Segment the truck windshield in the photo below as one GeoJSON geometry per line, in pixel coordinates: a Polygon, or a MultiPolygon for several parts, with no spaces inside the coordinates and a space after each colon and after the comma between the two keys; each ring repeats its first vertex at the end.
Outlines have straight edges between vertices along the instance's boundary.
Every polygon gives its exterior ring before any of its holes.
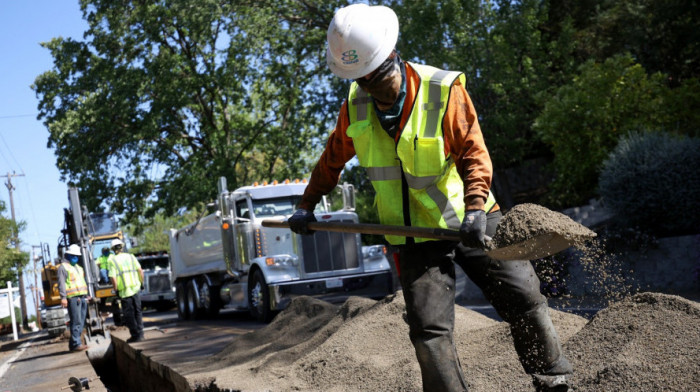
{"type": "Polygon", "coordinates": [[[288,196],[283,198],[264,199],[252,200],[254,216],[259,217],[282,215],[289,215],[293,214],[300,197],[289,198],[288,196]]]}

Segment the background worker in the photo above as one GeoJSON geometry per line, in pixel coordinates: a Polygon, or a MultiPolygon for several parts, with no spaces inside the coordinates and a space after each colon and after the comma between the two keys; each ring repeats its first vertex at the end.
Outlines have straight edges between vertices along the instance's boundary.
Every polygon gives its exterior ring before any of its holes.
{"type": "Polygon", "coordinates": [[[463,391],[467,388],[453,339],[456,262],[480,288],[502,318],[509,323],[519,360],[538,391],[569,391],[568,379],[573,369],[564,356],[549,315],[546,300],[539,292],[539,281],[529,261],[499,261],[490,259],[483,251],[486,235],[493,236],[502,215],[491,192],[492,165],[480,128],[476,111],[466,90],[464,74],[402,61],[395,50],[399,28],[396,14],[388,7],[354,4],[336,11],[328,30],[327,62],[334,75],[354,80],[338,117],[337,123],[313,172],[298,209],[289,220],[291,230],[303,234],[310,233],[306,223],[316,221],[313,211],[322,196],[333,190],[346,163],[355,156],[367,172],[376,193],[376,202],[381,224],[460,229],[461,242],[387,236],[387,240],[399,249],[400,280],[403,288],[410,334],[420,366],[424,391],[463,391]]]}
{"type": "Polygon", "coordinates": [[[136,257],[129,253],[123,251],[123,242],[117,238],[111,241],[111,247],[114,254],[109,256],[109,276],[113,286],[118,293],[122,308],[124,324],[129,328],[131,336],[126,342],[137,342],[144,339],[140,293],[144,278],[143,271],[136,257]]]}
{"type": "Polygon", "coordinates": [[[101,250],[101,254],[96,261],[96,263],[100,272],[100,284],[106,284],[110,282],[108,273],[109,267],[109,257],[111,253],[110,248],[105,246],[101,250]]]}
{"type": "Polygon", "coordinates": [[[80,247],[76,244],[71,244],[67,249],[57,271],[58,277],[59,294],[61,299],[61,304],[63,308],[67,308],[70,320],[70,330],[69,351],[83,351],[90,348],[82,343],[81,336],[87,314],[88,302],[88,290],[83,268],[78,263],[82,257],[80,247]]]}

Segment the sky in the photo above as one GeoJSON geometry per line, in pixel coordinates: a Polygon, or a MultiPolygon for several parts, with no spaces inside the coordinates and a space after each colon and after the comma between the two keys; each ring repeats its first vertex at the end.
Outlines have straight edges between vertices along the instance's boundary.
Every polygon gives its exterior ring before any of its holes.
{"type": "MultiPolygon", "coordinates": [[[[26,222],[26,228],[20,235],[21,249],[32,254],[32,247],[48,243],[52,258],[57,257],[57,244],[63,224],[63,209],[68,207],[67,185],[61,181],[53,150],[47,147],[48,131],[41,121],[37,120],[38,100],[31,87],[36,77],[53,67],[52,58],[48,50],[39,45],[58,36],[80,40],[88,25],[82,18],[78,0],[0,0],[0,176],[12,175],[13,199],[16,220],[26,222]]],[[[5,202],[7,209],[4,216],[11,217],[7,177],[0,177],[0,200],[5,202]]],[[[28,315],[35,314],[30,292],[26,291],[28,315]]],[[[34,276],[30,273],[25,275],[25,286],[34,285],[34,276]]],[[[6,287],[6,282],[0,282],[1,287],[6,287]]]]}

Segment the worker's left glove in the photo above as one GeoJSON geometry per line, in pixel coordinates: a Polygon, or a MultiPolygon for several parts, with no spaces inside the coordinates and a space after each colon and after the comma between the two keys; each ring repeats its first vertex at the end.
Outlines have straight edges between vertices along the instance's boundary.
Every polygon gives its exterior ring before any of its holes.
{"type": "Polygon", "coordinates": [[[318,222],[313,212],[305,209],[299,208],[288,220],[288,222],[291,230],[295,233],[305,235],[314,233],[314,230],[310,230],[308,227],[308,222],[318,222]]]}
{"type": "Polygon", "coordinates": [[[487,222],[486,213],[482,210],[470,210],[465,212],[464,218],[460,228],[460,234],[461,242],[465,247],[484,249],[486,245],[485,242],[485,237],[487,222]]]}

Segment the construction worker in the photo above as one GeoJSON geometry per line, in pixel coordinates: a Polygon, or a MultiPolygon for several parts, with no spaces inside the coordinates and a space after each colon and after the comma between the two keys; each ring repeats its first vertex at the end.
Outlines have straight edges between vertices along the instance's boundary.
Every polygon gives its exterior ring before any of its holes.
{"type": "Polygon", "coordinates": [[[68,309],[70,333],[69,348],[70,351],[83,351],[90,348],[82,343],[81,336],[87,314],[88,302],[88,290],[83,268],[78,263],[82,257],[80,247],[76,244],[71,244],[66,250],[62,261],[57,271],[58,275],[58,279],[59,293],[62,307],[68,309]]]}
{"type": "Polygon", "coordinates": [[[136,257],[126,252],[123,252],[123,242],[117,238],[111,241],[111,249],[115,253],[109,256],[109,277],[114,287],[118,294],[123,314],[124,323],[129,329],[131,337],[126,341],[130,343],[144,340],[141,301],[139,293],[141,289],[144,276],[143,271],[136,257]]]}
{"type": "Polygon", "coordinates": [[[477,284],[502,318],[509,323],[516,351],[524,369],[532,378],[536,391],[568,391],[572,367],[562,352],[559,339],[550,318],[545,297],[539,291],[539,281],[529,261],[499,261],[490,259],[483,251],[486,236],[493,236],[502,215],[491,191],[492,165],[480,128],[476,111],[466,90],[464,74],[402,61],[395,49],[399,30],[398,18],[389,7],[354,4],[337,10],[327,31],[327,65],[336,76],[352,80],[347,98],[342,105],[336,125],[314,170],[298,208],[288,221],[292,230],[300,234],[310,234],[307,224],[316,221],[313,210],[323,196],[333,190],[346,163],[355,156],[366,169],[376,193],[376,202],[381,224],[459,229],[462,242],[393,236],[386,236],[387,241],[399,249],[399,274],[405,300],[410,337],[420,366],[424,391],[466,391],[467,386],[453,340],[455,286],[455,262],[477,284]]]}
{"type": "Polygon", "coordinates": [[[101,250],[101,255],[97,258],[96,263],[100,272],[100,284],[106,284],[110,282],[108,274],[109,266],[109,257],[111,253],[110,248],[105,246],[101,250]]]}

